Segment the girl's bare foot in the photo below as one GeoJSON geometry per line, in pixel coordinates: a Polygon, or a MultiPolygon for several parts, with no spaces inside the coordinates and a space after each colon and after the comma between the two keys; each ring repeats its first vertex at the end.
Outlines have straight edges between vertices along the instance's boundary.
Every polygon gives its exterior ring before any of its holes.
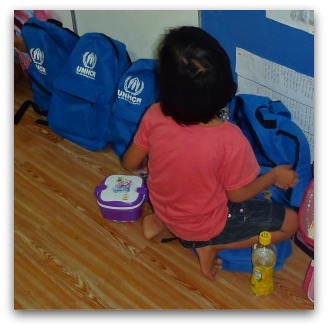
{"type": "Polygon", "coordinates": [[[166,226],[157,216],[155,213],[152,214],[144,217],[143,222],[143,231],[144,235],[147,239],[151,239],[161,233],[167,231],[167,227],[166,226]]]}
{"type": "Polygon", "coordinates": [[[196,252],[197,252],[200,264],[200,268],[203,275],[210,280],[215,280],[215,277],[218,271],[221,269],[222,265],[222,260],[217,258],[217,255],[220,249],[219,249],[218,245],[214,245],[216,246],[208,246],[197,248],[196,247],[196,252]]]}

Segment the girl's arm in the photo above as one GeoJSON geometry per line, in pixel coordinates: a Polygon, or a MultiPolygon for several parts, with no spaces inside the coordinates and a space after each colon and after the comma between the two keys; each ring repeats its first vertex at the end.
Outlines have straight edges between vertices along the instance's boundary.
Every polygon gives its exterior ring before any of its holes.
{"type": "Polygon", "coordinates": [[[226,194],[229,200],[233,202],[241,202],[252,198],[270,186],[275,185],[282,189],[287,189],[295,186],[298,181],[298,177],[296,172],[291,169],[290,165],[280,165],[271,170],[265,174],[258,177],[248,184],[238,189],[230,191],[226,191],[226,194]]]}
{"type": "Polygon", "coordinates": [[[135,171],[139,169],[143,168],[146,159],[148,154],[148,152],[140,148],[133,142],[129,148],[126,152],[123,157],[122,164],[124,168],[131,171],[135,171]]]}

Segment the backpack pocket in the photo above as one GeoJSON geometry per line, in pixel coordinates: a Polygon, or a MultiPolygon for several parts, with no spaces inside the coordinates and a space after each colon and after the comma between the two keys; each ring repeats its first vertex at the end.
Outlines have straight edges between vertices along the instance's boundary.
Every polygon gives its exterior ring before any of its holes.
{"type": "Polygon", "coordinates": [[[133,140],[143,116],[147,109],[154,103],[158,101],[159,95],[157,83],[156,69],[157,61],[152,59],[139,59],[132,64],[131,66],[121,78],[117,89],[116,98],[112,110],[112,117],[110,123],[110,142],[115,153],[120,157],[122,157],[133,140]]]}
{"type": "Polygon", "coordinates": [[[35,72],[37,71],[36,67],[32,64],[31,64],[28,70],[30,79],[31,81],[31,85],[33,93],[33,98],[34,102],[38,107],[39,109],[44,111],[48,111],[50,104],[52,93],[52,87],[46,85],[44,81],[40,80],[39,76],[35,72]]]}
{"type": "Polygon", "coordinates": [[[110,136],[109,136],[114,152],[120,157],[122,157],[132,142],[135,134],[136,133],[140,123],[143,115],[147,108],[136,108],[132,111],[132,107],[128,107],[120,106],[120,102],[116,102],[113,107],[112,112],[112,116],[110,122],[110,128],[109,126],[110,136]]]}
{"type": "Polygon", "coordinates": [[[111,106],[112,100],[108,93],[102,92],[99,88],[92,88],[92,85],[88,85],[87,91],[79,84],[75,83],[67,77],[64,79],[57,79],[54,84],[54,89],[48,116],[49,126],[56,132],[62,136],[84,147],[93,151],[103,149],[108,143],[108,130],[111,113],[111,106]]]}

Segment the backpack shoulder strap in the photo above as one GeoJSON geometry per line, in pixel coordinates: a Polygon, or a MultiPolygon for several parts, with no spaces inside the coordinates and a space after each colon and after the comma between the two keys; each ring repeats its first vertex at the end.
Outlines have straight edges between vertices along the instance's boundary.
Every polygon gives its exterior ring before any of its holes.
{"type": "MultiPolygon", "coordinates": [[[[46,111],[40,110],[38,106],[31,100],[26,100],[20,107],[14,116],[14,124],[17,125],[20,121],[23,116],[29,107],[32,106],[33,110],[38,114],[43,116],[47,116],[48,112],[46,111]]],[[[38,119],[37,121],[36,119],[36,123],[44,125],[48,125],[47,121],[45,120],[38,119]]]]}
{"type": "Polygon", "coordinates": [[[262,97],[264,100],[269,98],[249,95],[243,95],[235,97],[234,105],[232,114],[232,118],[236,125],[240,127],[243,131],[242,124],[246,125],[247,129],[250,133],[254,142],[255,142],[257,148],[261,153],[264,158],[270,163],[273,168],[276,164],[270,157],[264,147],[260,137],[258,136],[258,132],[254,127],[253,117],[252,115],[253,111],[257,120],[259,115],[261,125],[266,128],[273,128],[275,125],[275,121],[262,119],[261,112],[261,107],[267,107],[262,101],[262,97]],[[252,107],[249,111],[245,107],[245,101],[251,102],[253,98],[255,100],[252,107]],[[261,114],[257,114],[258,111],[261,114]],[[261,124],[261,120],[263,121],[261,124]]]}

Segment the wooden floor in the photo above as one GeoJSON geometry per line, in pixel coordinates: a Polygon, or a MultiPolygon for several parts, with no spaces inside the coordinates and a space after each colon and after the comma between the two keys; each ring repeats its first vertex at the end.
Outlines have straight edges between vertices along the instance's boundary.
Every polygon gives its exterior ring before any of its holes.
{"type": "MultiPolygon", "coordinates": [[[[127,173],[120,165],[118,159],[110,148],[97,152],[90,152],[58,136],[49,129],[34,122],[38,116],[30,109],[18,125],[14,127],[14,286],[14,309],[314,309],[301,287],[310,258],[293,244],[293,254],[286,262],[284,267],[275,273],[275,289],[271,295],[264,297],[255,297],[249,289],[249,274],[242,273],[220,272],[215,283],[208,281],[200,275],[197,258],[190,250],[184,249],[178,241],[162,245],[158,240],[148,241],[142,236],[141,219],[133,223],[113,223],[103,218],[100,212],[93,193],[95,187],[106,177],[112,174],[127,173]]],[[[22,80],[15,85],[14,112],[23,101],[32,96],[27,80],[22,80]]],[[[148,213],[150,205],[146,204],[143,213],[148,213]]]]}

